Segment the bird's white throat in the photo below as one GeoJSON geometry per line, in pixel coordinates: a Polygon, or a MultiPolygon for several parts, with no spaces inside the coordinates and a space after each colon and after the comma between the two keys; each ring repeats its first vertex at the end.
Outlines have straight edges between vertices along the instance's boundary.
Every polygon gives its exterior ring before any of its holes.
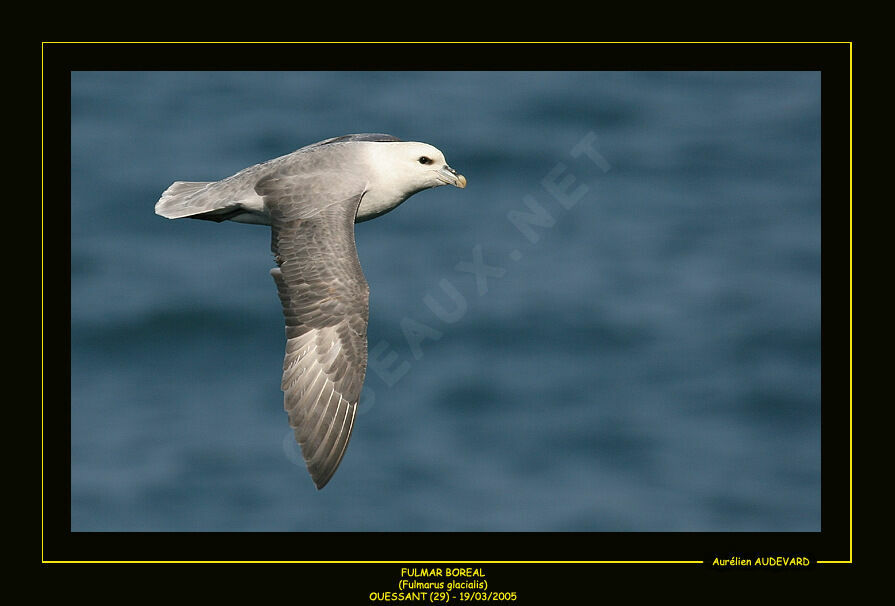
{"type": "Polygon", "coordinates": [[[386,188],[374,187],[367,190],[360,203],[356,217],[355,222],[361,222],[376,218],[392,210],[402,203],[414,192],[406,193],[400,193],[386,188]]]}

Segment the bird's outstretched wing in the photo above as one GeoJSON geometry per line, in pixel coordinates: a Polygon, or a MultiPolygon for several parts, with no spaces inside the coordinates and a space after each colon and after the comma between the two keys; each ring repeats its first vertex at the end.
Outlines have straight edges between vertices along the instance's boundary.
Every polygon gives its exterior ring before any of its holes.
{"type": "MultiPolygon", "coordinates": [[[[277,286],[285,317],[287,342],[282,381],[285,409],[312,478],[318,489],[326,485],[340,464],[350,439],[366,368],[369,289],[358,260],[354,237],[354,220],[363,192],[361,187],[355,194],[340,200],[303,200],[310,193],[284,179],[273,179],[259,184],[256,190],[263,198],[271,219],[273,252],[278,266],[270,271],[277,286]],[[308,207],[308,202],[320,209],[310,216],[295,209],[308,207]]],[[[344,182],[339,195],[345,195],[344,182]]]]}

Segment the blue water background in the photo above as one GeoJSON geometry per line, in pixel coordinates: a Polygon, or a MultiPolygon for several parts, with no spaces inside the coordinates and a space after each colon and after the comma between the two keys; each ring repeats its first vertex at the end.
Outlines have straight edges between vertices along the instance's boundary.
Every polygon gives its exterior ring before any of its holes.
{"type": "Polygon", "coordinates": [[[607,72],[603,73],[445,72],[138,73],[76,72],[71,76],[71,522],[73,530],[452,531],[820,531],[820,266],[820,73],[607,72]],[[355,229],[360,258],[372,292],[368,344],[375,349],[350,446],[339,470],[324,491],[315,490],[291,437],[279,390],[284,334],[266,226],[163,219],[152,212],[160,193],[175,180],[216,180],[321,139],[352,132],[383,132],[435,144],[470,183],[465,190],[445,187],[417,194],[394,212],[355,229]],[[539,225],[515,225],[534,203],[550,217],[539,225]],[[490,274],[482,280],[466,270],[478,251],[490,274]],[[411,329],[425,336],[414,348],[404,332],[411,329]],[[435,314],[431,300],[456,314],[435,314]]]}

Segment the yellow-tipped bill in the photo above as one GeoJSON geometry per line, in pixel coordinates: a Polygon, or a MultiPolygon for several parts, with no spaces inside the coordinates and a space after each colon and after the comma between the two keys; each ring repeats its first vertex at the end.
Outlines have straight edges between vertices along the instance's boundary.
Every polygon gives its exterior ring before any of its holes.
{"type": "Polygon", "coordinates": [[[458,173],[448,165],[444,165],[438,172],[439,178],[447,184],[453,185],[459,188],[465,188],[467,183],[466,177],[458,173]]]}

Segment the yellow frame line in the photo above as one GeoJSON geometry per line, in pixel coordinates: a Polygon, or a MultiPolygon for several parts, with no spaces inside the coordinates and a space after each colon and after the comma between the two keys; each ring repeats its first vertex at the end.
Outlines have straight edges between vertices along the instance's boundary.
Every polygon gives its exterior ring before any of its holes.
{"type": "Polygon", "coordinates": [[[47,560],[43,564],[705,564],[703,560],[542,560],[476,560],[472,561],[432,560],[418,561],[396,560],[47,560]]]}
{"type": "MultiPolygon", "coordinates": [[[[431,562],[375,561],[260,561],[220,560],[189,561],[91,560],[43,560],[44,538],[44,433],[44,286],[43,282],[44,268],[44,56],[44,45],[56,43],[63,44],[96,44],[89,42],[64,42],[42,41],[41,46],[41,251],[41,332],[42,336],[41,359],[41,424],[42,428],[41,443],[41,503],[42,563],[327,563],[380,563],[384,564],[403,563],[427,563],[431,562]]],[[[748,43],[785,44],[849,44],[849,236],[850,335],[849,344],[850,354],[849,365],[849,560],[818,560],[816,564],[853,564],[853,42],[780,42],[760,41],[748,43]]],[[[615,563],[634,564],[703,564],[703,561],[613,561],[609,560],[587,561],[482,561],[477,563],[497,564],[502,563],[522,564],[527,563],[572,563],[595,564],[615,563]]],[[[643,44],[643,42],[587,42],[598,44],[643,44]]],[[[742,44],[747,42],[710,42],[702,41],[695,44],[742,44]]],[[[654,42],[646,44],[693,44],[694,42],[654,42]]],[[[210,42],[187,42],[191,44],[214,44],[210,42]]],[[[468,563],[451,561],[434,563],[468,563]]],[[[176,44],[179,42],[159,42],[163,44],[176,44]]],[[[113,44],[123,44],[120,42],[99,42],[113,44]]],[[[132,41],[123,43],[146,44],[132,41]]],[[[495,44],[513,44],[508,41],[495,44]]],[[[549,42],[535,42],[543,44],[556,44],[549,42]]],[[[241,42],[248,44],[258,44],[250,42],[241,42]]],[[[570,44],[575,42],[560,42],[570,44]]]]}
{"type": "Polygon", "coordinates": [[[41,415],[41,504],[42,556],[43,560],[44,538],[44,413],[44,283],[43,279],[44,273],[44,49],[42,43],[41,52],[41,134],[41,255],[41,332],[42,336],[41,343],[41,394],[42,398],[41,415]]]}
{"type": "Polygon", "coordinates": [[[812,42],[790,41],[576,41],[518,41],[514,42],[476,41],[385,41],[99,41],[95,42],[85,41],[43,41],[42,44],[188,44],[499,44],[503,45],[516,44],[798,44],[802,45],[811,44],[852,44],[852,41],[818,41],[812,42]]]}
{"type": "Polygon", "coordinates": [[[852,140],[853,90],[853,46],[850,42],[849,46],[850,58],[850,71],[849,75],[850,87],[850,160],[849,164],[850,172],[850,178],[849,182],[850,188],[850,261],[850,378],[849,384],[850,388],[849,442],[850,498],[850,507],[849,562],[851,563],[853,556],[853,456],[853,419],[852,396],[853,392],[852,379],[852,282],[852,236],[853,232],[852,223],[853,183],[853,175],[852,171],[853,161],[852,140]]]}
{"type": "Polygon", "coordinates": [[[850,293],[849,304],[849,326],[850,330],[849,347],[849,487],[849,560],[818,560],[816,564],[853,564],[853,43],[849,41],[849,201],[849,289],[850,293]]]}

